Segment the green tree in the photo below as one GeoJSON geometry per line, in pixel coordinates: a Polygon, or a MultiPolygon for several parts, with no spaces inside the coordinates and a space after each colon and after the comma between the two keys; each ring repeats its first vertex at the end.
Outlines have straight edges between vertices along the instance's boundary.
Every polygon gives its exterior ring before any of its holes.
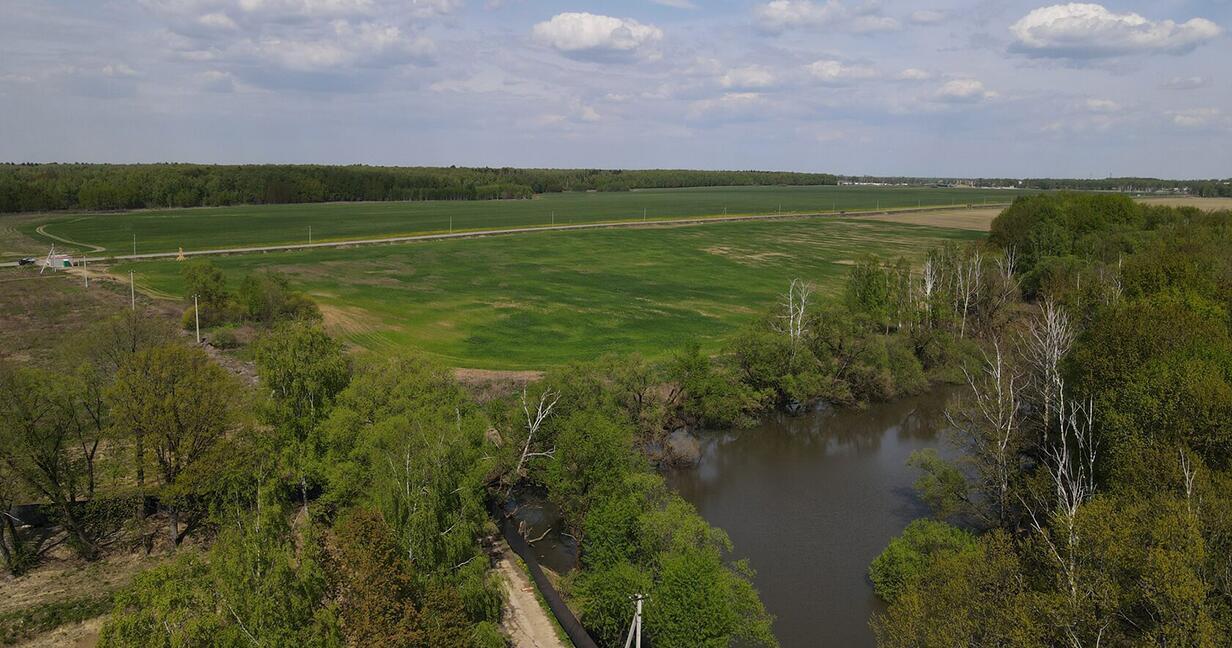
{"type": "Polygon", "coordinates": [[[264,506],[226,523],[206,557],[189,550],[174,561],[145,572],[116,597],[116,606],[100,633],[100,648],[137,648],[170,646],[303,646],[307,648],[332,648],[344,645],[337,613],[328,600],[329,586],[320,544],[307,527],[295,532],[287,525],[288,512],[268,500],[264,506]]]}
{"type": "MultiPolygon", "coordinates": [[[[170,492],[183,472],[204,456],[231,429],[236,416],[235,408],[239,397],[238,386],[227,372],[211,361],[203,350],[175,345],[166,345],[139,352],[121,367],[107,394],[116,426],[130,436],[151,442],[163,487],[170,492]]],[[[181,502],[173,500],[166,503],[169,515],[169,538],[177,545],[198,520],[192,520],[182,534],[179,522],[181,502]]]]}
{"type": "Polygon", "coordinates": [[[870,565],[869,575],[877,595],[887,602],[894,602],[901,592],[913,586],[927,569],[935,554],[942,552],[960,553],[973,551],[977,547],[975,537],[968,532],[941,522],[923,519],[912,521],[900,535],[892,540],[887,547],[870,565]]]}
{"type": "Polygon", "coordinates": [[[181,272],[185,287],[185,298],[191,302],[195,295],[197,299],[197,307],[201,314],[202,321],[211,324],[219,322],[225,319],[231,297],[226,286],[226,277],[222,270],[209,260],[195,260],[186,263],[181,272]]]}
{"type": "Polygon", "coordinates": [[[346,387],[350,379],[351,367],[340,343],[329,336],[318,326],[305,322],[289,322],[280,325],[257,341],[255,352],[256,363],[262,386],[271,394],[263,413],[265,420],[285,434],[287,459],[299,485],[301,498],[306,507],[310,479],[317,471],[317,464],[324,450],[317,427],[328,415],[338,394],[346,387]]]}
{"type": "Polygon", "coordinates": [[[555,451],[547,465],[543,477],[551,498],[566,520],[570,521],[573,534],[584,542],[584,521],[589,510],[600,502],[614,495],[625,483],[627,474],[632,468],[634,457],[631,433],[626,426],[598,413],[581,411],[570,416],[558,425],[555,451]]]}
{"type": "Polygon", "coordinates": [[[74,548],[85,558],[92,559],[99,555],[98,539],[88,523],[82,505],[90,486],[90,470],[76,448],[75,429],[65,420],[64,399],[54,376],[32,369],[16,367],[0,362],[0,460],[6,464],[7,472],[19,478],[32,491],[49,501],[55,508],[74,548]]]}

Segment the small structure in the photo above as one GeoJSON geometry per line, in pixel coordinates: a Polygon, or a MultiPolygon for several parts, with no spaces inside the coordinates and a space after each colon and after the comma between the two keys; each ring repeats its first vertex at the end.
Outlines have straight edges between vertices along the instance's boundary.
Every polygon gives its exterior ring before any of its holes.
{"type": "Polygon", "coordinates": [[[62,268],[71,268],[73,265],[72,256],[65,254],[56,254],[53,245],[43,263],[43,267],[40,271],[40,273],[47,268],[51,268],[57,271],[62,268]]]}

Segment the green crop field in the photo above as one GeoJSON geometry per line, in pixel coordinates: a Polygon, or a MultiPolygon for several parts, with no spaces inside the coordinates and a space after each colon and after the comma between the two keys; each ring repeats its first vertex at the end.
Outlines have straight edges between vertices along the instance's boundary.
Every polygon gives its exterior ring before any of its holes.
{"type": "MultiPolygon", "coordinates": [[[[790,221],[730,222],[681,227],[534,233],[486,238],[216,257],[211,260],[224,269],[233,288],[244,274],[265,267],[283,272],[321,304],[329,329],[349,342],[373,350],[421,349],[456,366],[498,369],[541,368],[617,350],[659,356],[692,339],[710,350],[717,350],[724,337],[771,305],[794,276],[815,281],[823,294],[838,291],[852,261],[870,253],[917,258],[931,245],[983,236],[976,232],[858,220],[813,218],[790,221]]],[[[140,288],[174,296],[181,295],[180,264],[173,261],[128,262],[114,269],[119,275],[134,270],[140,288]]]]}
{"type": "Polygon", "coordinates": [[[778,186],[646,190],[629,192],[545,194],[532,200],[301,204],[160,210],[95,214],[67,214],[19,224],[22,234],[41,239],[34,228],[41,223],[46,232],[64,239],[106,248],[101,254],[131,254],[134,234],[139,253],[197,250],[307,242],[310,226],[314,241],[361,239],[447,231],[458,231],[575,223],[650,219],[786,212],[848,211],[929,206],[1009,202],[1017,193],[1010,191],[916,187],[833,186],[792,187],[778,186]]]}

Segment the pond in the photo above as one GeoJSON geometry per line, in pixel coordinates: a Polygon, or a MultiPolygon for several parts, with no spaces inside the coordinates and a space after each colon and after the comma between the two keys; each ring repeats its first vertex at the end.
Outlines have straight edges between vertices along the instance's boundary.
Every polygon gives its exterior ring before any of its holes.
{"type": "Polygon", "coordinates": [[[827,646],[874,646],[869,619],[885,608],[875,596],[866,574],[869,563],[910,521],[928,513],[911,489],[918,472],[905,465],[911,452],[928,447],[947,448],[939,433],[945,428],[944,409],[952,390],[942,389],[920,396],[858,410],[815,411],[799,417],[777,416],[749,430],[704,436],[701,461],[695,467],[668,472],[667,483],[694,505],[708,522],[727,531],[735,546],[735,558],[747,558],[757,573],[755,582],[769,611],[777,617],[774,628],[784,648],[827,646]]]}

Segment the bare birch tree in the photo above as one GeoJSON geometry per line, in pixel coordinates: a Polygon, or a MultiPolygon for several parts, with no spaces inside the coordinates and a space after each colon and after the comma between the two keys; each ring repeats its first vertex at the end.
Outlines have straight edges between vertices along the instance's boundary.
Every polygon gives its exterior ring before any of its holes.
{"type": "Polygon", "coordinates": [[[930,253],[922,266],[921,279],[919,284],[920,300],[922,302],[925,315],[925,327],[931,329],[933,324],[932,309],[934,294],[940,289],[940,267],[934,255],[930,253]]]}
{"type": "Polygon", "coordinates": [[[971,398],[957,412],[947,411],[947,418],[958,434],[976,468],[980,488],[984,499],[994,510],[987,516],[990,521],[1003,528],[1011,528],[1014,496],[1012,486],[1018,475],[1021,450],[1023,446],[1020,416],[1021,392],[1024,382],[1022,372],[1012,364],[1003,352],[999,342],[993,341],[993,356],[984,355],[983,367],[977,372],[964,371],[971,398]]]}
{"type": "Polygon", "coordinates": [[[1025,354],[1032,370],[1032,386],[1034,395],[1040,407],[1045,434],[1055,421],[1053,412],[1062,398],[1063,382],[1060,372],[1061,362],[1072,346],[1075,335],[1067,314],[1063,308],[1050,298],[1044,298],[1038,312],[1028,321],[1026,333],[1023,337],[1025,354]]]}
{"type": "Polygon", "coordinates": [[[780,330],[789,336],[791,344],[791,350],[793,359],[806,332],[805,323],[808,309],[814,290],[813,284],[797,278],[792,280],[788,290],[784,295],[781,303],[782,313],[779,317],[781,321],[780,330]]]}
{"type": "Polygon", "coordinates": [[[967,258],[956,265],[954,281],[955,287],[955,306],[960,315],[960,338],[964,338],[969,313],[976,304],[981,291],[983,275],[983,254],[977,249],[973,249],[967,258]]]}
{"type": "Polygon", "coordinates": [[[1083,539],[1078,527],[1078,511],[1096,493],[1095,464],[1098,454],[1094,431],[1094,407],[1092,402],[1066,403],[1062,383],[1060,390],[1061,398],[1056,404],[1059,433],[1056,440],[1045,448],[1044,467],[1051,482],[1053,502],[1024,503],[1030,517],[1032,529],[1041,540],[1047,555],[1057,570],[1058,583],[1065,597],[1065,618],[1057,620],[1071,648],[1081,648],[1088,645],[1099,645],[1111,618],[1101,619],[1097,613],[1093,619],[1088,613],[1089,602],[1097,597],[1096,585],[1083,573],[1083,539]]]}
{"type": "Polygon", "coordinates": [[[554,448],[543,451],[534,451],[536,436],[545,420],[550,416],[561,395],[550,390],[546,390],[541,394],[533,412],[525,388],[521,395],[521,403],[525,418],[525,425],[527,433],[519,458],[513,472],[513,478],[510,485],[510,491],[514,482],[525,476],[524,470],[527,460],[538,457],[551,457],[556,453],[554,448]]]}

